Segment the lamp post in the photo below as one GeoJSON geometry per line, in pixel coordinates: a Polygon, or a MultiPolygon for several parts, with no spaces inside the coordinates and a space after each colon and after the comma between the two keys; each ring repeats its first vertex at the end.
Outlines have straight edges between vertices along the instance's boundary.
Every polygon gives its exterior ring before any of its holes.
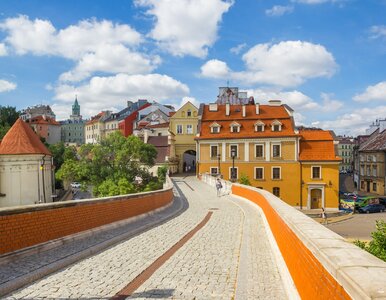
{"type": "Polygon", "coordinates": [[[233,182],[237,181],[236,180],[235,171],[235,163],[234,163],[236,155],[236,151],[237,150],[233,149],[231,151],[231,157],[233,162],[232,165],[231,180],[233,182]]]}
{"type": "Polygon", "coordinates": [[[216,174],[221,176],[220,165],[220,161],[221,155],[219,154],[217,154],[218,164],[218,174],[216,174]]]}

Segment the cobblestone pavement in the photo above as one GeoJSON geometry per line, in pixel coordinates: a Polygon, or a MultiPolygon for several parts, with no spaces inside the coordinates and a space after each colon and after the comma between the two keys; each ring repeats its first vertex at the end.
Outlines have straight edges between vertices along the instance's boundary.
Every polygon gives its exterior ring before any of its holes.
{"type": "Polygon", "coordinates": [[[189,202],[189,207],[185,212],[163,224],[122,242],[98,254],[74,264],[63,270],[42,279],[8,296],[7,299],[31,298],[35,299],[50,298],[69,298],[73,299],[86,298],[110,298],[123,288],[199,223],[211,209],[214,213],[208,223],[199,231],[128,298],[133,299],[165,298],[174,299],[285,299],[286,297],[280,275],[277,269],[263,225],[261,217],[255,209],[248,203],[231,196],[217,197],[214,189],[192,177],[174,179],[176,186],[189,202]]]}

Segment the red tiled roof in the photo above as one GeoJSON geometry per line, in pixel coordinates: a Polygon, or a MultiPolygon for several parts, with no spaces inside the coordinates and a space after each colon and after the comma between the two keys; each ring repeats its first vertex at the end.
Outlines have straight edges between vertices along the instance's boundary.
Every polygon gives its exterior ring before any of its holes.
{"type": "Polygon", "coordinates": [[[165,122],[165,123],[156,124],[152,125],[147,125],[146,128],[168,128],[169,126],[169,122],[165,122]]]}
{"type": "Polygon", "coordinates": [[[4,137],[0,145],[0,154],[6,155],[29,154],[44,154],[51,155],[50,151],[47,148],[41,141],[40,139],[28,124],[27,124],[19,118],[7,133],[4,137]]]}
{"type": "Polygon", "coordinates": [[[53,118],[45,116],[37,116],[33,118],[26,121],[27,123],[34,124],[43,124],[52,125],[56,125],[60,126],[60,123],[53,119],[53,118]]]}
{"type": "Polygon", "coordinates": [[[101,117],[104,116],[105,112],[101,112],[96,115],[90,118],[92,119],[87,122],[86,121],[86,125],[90,125],[94,123],[98,122],[101,117]]]}
{"type": "Polygon", "coordinates": [[[331,131],[319,130],[302,130],[298,133],[303,137],[300,141],[300,152],[299,159],[302,161],[339,161],[342,159],[340,157],[336,156],[335,152],[334,141],[331,131]]]}
{"type": "Polygon", "coordinates": [[[171,117],[177,112],[169,112],[169,117],[171,117]]]}
{"type": "Polygon", "coordinates": [[[252,138],[275,137],[284,137],[297,136],[294,130],[293,120],[287,111],[284,106],[259,105],[259,114],[256,114],[256,109],[255,105],[245,105],[246,113],[245,117],[242,116],[242,105],[230,105],[230,115],[226,117],[225,110],[225,105],[218,105],[218,111],[209,111],[209,105],[205,105],[203,111],[201,122],[200,136],[195,139],[213,139],[236,138],[252,138]],[[278,120],[282,125],[282,130],[273,132],[271,129],[272,121],[278,120]],[[230,123],[236,122],[241,125],[240,132],[234,133],[230,131],[230,123]],[[265,129],[261,132],[256,132],[254,126],[257,121],[262,121],[265,125],[265,129]],[[219,133],[211,133],[210,126],[215,122],[221,126],[219,133]]]}

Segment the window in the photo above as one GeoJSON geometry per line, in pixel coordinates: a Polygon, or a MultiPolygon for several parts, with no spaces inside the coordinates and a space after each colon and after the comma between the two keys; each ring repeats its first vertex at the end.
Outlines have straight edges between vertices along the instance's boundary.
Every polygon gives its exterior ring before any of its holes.
{"type": "Polygon", "coordinates": [[[240,129],[240,127],[236,125],[232,125],[231,128],[231,132],[234,133],[238,133],[240,129]]]}
{"type": "Polygon", "coordinates": [[[360,169],[360,175],[363,176],[364,174],[364,166],[361,166],[360,169]]]}
{"type": "Polygon", "coordinates": [[[375,181],[373,184],[373,191],[376,192],[377,190],[377,184],[375,181]]]}
{"type": "Polygon", "coordinates": [[[281,157],[281,145],[279,144],[273,144],[272,147],[272,157],[278,158],[281,157]]]}
{"type": "Polygon", "coordinates": [[[187,134],[193,134],[193,125],[187,125],[187,129],[186,127],[187,131],[187,134]]]}
{"type": "Polygon", "coordinates": [[[263,158],[264,156],[264,145],[260,144],[261,145],[255,145],[255,157],[258,158],[263,158]]]}
{"type": "Polygon", "coordinates": [[[377,175],[377,166],[373,166],[373,176],[376,177],[377,175]]]}
{"type": "Polygon", "coordinates": [[[280,131],[280,125],[273,125],[273,130],[272,131],[276,132],[280,131]]]}
{"type": "Polygon", "coordinates": [[[218,168],[216,167],[210,167],[210,174],[213,175],[218,175],[218,168]]]}
{"type": "Polygon", "coordinates": [[[183,132],[183,126],[181,125],[177,125],[177,134],[182,134],[183,132]]]}
{"type": "Polygon", "coordinates": [[[218,152],[218,146],[216,145],[210,145],[210,154],[211,158],[217,158],[218,152]]]}
{"type": "Polygon", "coordinates": [[[230,145],[230,149],[229,147],[230,150],[229,155],[232,159],[232,155],[233,151],[235,153],[235,157],[238,157],[238,145],[230,145]]]}
{"type": "Polygon", "coordinates": [[[255,167],[255,179],[260,179],[260,180],[264,179],[264,168],[262,167],[255,167]]]}
{"type": "Polygon", "coordinates": [[[281,168],[279,167],[272,167],[272,179],[281,179],[281,168]]]}
{"type": "Polygon", "coordinates": [[[212,133],[219,133],[220,132],[220,128],[216,126],[217,127],[212,127],[211,130],[212,133]]]}
{"type": "Polygon", "coordinates": [[[321,167],[319,166],[312,166],[312,179],[321,179],[321,167]]]}
{"type": "Polygon", "coordinates": [[[280,121],[276,120],[274,120],[271,124],[271,130],[275,132],[281,131],[282,123],[280,121]]]}
{"type": "Polygon", "coordinates": [[[371,176],[370,171],[370,166],[366,166],[366,174],[367,176],[371,176]]]}
{"type": "Polygon", "coordinates": [[[273,193],[276,197],[280,197],[280,188],[278,187],[273,187],[273,193]]]}
{"type": "Polygon", "coordinates": [[[263,132],[264,130],[264,126],[262,125],[256,125],[255,127],[255,131],[258,132],[263,132]]]}
{"type": "Polygon", "coordinates": [[[237,179],[238,177],[238,167],[235,167],[234,170],[231,166],[229,169],[229,178],[232,179],[232,178],[237,179]]]}
{"type": "Polygon", "coordinates": [[[191,117],[192,115],[192,113],[190,109],[187,111],[187,117],[191,117]]]}

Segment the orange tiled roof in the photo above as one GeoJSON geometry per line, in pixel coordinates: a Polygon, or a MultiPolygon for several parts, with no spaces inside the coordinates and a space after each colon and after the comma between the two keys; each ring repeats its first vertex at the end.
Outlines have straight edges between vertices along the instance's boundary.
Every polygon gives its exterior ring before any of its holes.
{"type": "Polygon", "coordinates": [[[300,134],[302,138],[300,141],[300,152],[299,159],[302,161],[339,161],[342,159],[340,157],[336,156],[333,137],[331,131],[319,130],[300,130],[299,134],[300,134]]]}
{"type": "Polygon", "coordinates": [[[51,155],[50,151],[46,147],[28,124],[27,124],[19,118],[15,123],[10,129],[4,137],[0,145],[0,154],[6,155],[29,154],[44,154],[51,155]]]}
{"type": "Polygon", "coordinates": [[[225,110],[225,105],[218,105],[218,111],[209,111],[209,105],[205,105],[203,109],[203,113],[201,121],[201,125],[200,136],[196,139],[213,139],[236,138],[252,138],[275,137],[282,137],[299,136],[295,133],[293,120],[284,106],[259,105],[259,114],[256,114],[256,109],[255,105],[245,105],[246,117],[242,116],[242,105],[230,105],[230,115],[226,117],[225,110]],[[274,132],[270,129],[272,124],[277,119],[282,125],[282,130],[274,132]],[[236,122],[241,125],[240,132],[236,133],[232,133],[230,130],[230,124],[236,122]],[[255,125],[258,120],[265,124],[265,128],[263,132],[255,132],[255,125]],[[210,125],[217,122],[221,127],[219,133],[211,133],[210,125]]]}
{"type": "Polygon", "coordinates": [[[34,124],[41,124],[56,125],[60,126],[60,123],[53,119],[53,118],[45,116],[37,116],[31,119],[27,120],[27,123],[34,124]]]}
{"type": "Polygon", "coordinates": [[[101,112],[96,115],[90,118],[92,119],[88,121],[87,120],[86,125],[90,125],[98,122],[101,117],[104,116],[105,112],[101,112]]]}

